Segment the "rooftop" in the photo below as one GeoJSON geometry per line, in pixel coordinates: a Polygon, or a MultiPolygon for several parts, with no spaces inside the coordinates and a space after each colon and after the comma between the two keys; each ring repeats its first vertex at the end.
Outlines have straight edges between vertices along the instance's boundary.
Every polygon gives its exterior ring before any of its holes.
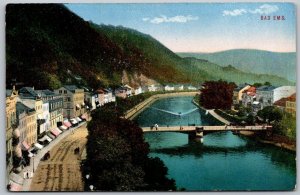
{"type": "Polygon", "coordinates": [[[63,87],[70,91],[74,91],[78,89],[81,89],[79,88],[75,85],[64,85],[63,87]]]}
{"type": "Polygon", "coordinates": [[[255,90],[260,91],[271,91],[275,89],[277,87],[273,86],[265,86],[267,85],[259,87],[255,90]]]}

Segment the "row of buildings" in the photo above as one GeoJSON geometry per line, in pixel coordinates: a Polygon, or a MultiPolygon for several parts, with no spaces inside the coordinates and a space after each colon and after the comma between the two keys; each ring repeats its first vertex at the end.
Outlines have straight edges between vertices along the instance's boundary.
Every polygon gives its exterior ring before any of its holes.
{"type": "Polygon", "coordinates": [[[116,96],[119,97],[125,98],[132,95],[136,95],[147,92],[166,91],[179,91],[188,90],[192,91],[197,90],[197,88],[191,85],[177,84],[178,85],[169,84],[165,85],[155,84],[157,85],[151,84],[153,85],[143,86],[132,87],[128,85],[126,85],[122,86],[116,89],[115,92],[116,96]]]}
{"type": "Polygon", "coordinates": [[[107,103],[116,101],[116,97],[126,98],[133,95],[137,95],[146,92],[185,90],[197,90],[194,86],[174,85],[152,85],[140,87],[132,87],[128,85],[121,86],[114,90],[107,88],[100,88],[95,90],[85,87],[80,87],[73,85],[65,85],[53,91],[47,89],[43,90],[36,90],[32,87],[24,87],[18,90],[14,88],[10,90],[6,90],[6,134],[7,162],[6,160],[8,175],[12,170],[18,172],[21,166],[30,162],[30,157],[34,151],[42,148],[44,143],[47,144],[62,132],[78,122],[86,118],[86,112],[102,106],[107,103]]]}
{"type": "Polygon", "coordinates": [[[296,86],[282,86],[278,87],[266,85],[266,86],[255,87],[248,84],[242,84],[235,88],[233,94],[233,105],[242,105],[246,107],[250,107],[254,113],[262,109],[267,106],[278,106],[288,112],[295,116],[296,112],[296,86]]]}
{"type": "Polygon", "coordinates": [[[34,150],[43,148],[42,143],[49,142],[64,130],[69,128],[71,125],[83,120],[78,117],[87,117],[83,114],[87,111],[84,100],[84,90],[71,85],[69,86],[65,86],[55,91],[51,91],[47,89],[43,90],[36,90],[30,87],[23,87],[17,91],[15,88],[6,91],[6,161],[8,174],[13,170],[16,172],[20,171],[22,165],[28,164],[30,160],[29,158],[34,150]]]}

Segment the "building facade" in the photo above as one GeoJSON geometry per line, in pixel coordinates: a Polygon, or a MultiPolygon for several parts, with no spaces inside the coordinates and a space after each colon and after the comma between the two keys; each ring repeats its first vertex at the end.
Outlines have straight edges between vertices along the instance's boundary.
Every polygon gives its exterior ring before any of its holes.
{"type": "Polygon", "coordinates": [[[250,85],[246,84],[242,84],[240,85],[234,89],[233,94],[233,103],[234,105],[239,104],[242,102],[242,98],[243,92],[251,87],[250,85]]]}
{"type": "Polygon", "coordinates": [[[256,98],[257,100],[260,104],[261,109],[262,109],[267,106],[272,106],[274,102],[274,89],[277,87],[271,86],[261,86],[256,89],[256,98]]]}
{"type": "Polygon", "coordinates": [[[68,119],[80,116],[81,115],[86,111],[85,107],[84,98],[84,89],[82,89],[74,85],[66,85],[62,87],[56,90],[55,89],[55,93],[63,97],[63,117],[68,119]]]}
{"type": "Polygon", "coordinates": [[[23,150],[27,150],[29,149],[28,146],[33,146],[33,144],[37,142],[37,122],[36,113],[35,109],[32,109],[28,107],[21,102],[17,102],[17,114],[19,122],[20,138],[20,143],[22,144],[22,148],[23,150]]]}
{"type": "Polygon", "coordinates": [[[13,164],[13,131],[18,128],[16,127],[18,126],[17,121],[16,106],[18,94],[16,90],[14,88],[11,90],[6,90],[6,161],[7,175],[12,170],[13,164]]]}
{"type": "Polygon", "coordinates": [[[249,106],[251,106],[252,105],[255,100],[256,102],[256,88],[252,86],[252,87],[249,88],[242,93],[242,105],[246,107],[249,106]]]}
{"type": "MultiPolygon", "coordinates": [[[[36,90],[36,93],[40,94],[41,98],[42,98],[43,102],[47,102],[49,105],[49,128],[47,129],[53,129],[59,126],[58,125],[58,124],[63,121],[63,98],[61,95],[54,93],[54,92],[47,89],[45,90],[36,90]]],[[[46,112],[45,110],[44,112],[46,112]]]]}
{"type": "Polygon", "coordinates": [[[286,112],[291,113],[295,118],[296,114],[296,109],[297,111],[296,102],[296,94],[293,94],[293,95],[287,98],[286,105],[286,112]]]}

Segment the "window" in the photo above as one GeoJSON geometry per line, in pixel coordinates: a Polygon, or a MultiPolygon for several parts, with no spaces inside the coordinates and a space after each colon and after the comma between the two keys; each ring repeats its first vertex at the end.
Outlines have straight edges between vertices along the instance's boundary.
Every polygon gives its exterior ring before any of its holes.
{"type": "Polygon", "coordinates": [[[68,96],[67,101],[71,101],[71,98],[69,97],[68,96]]]}
{"type": "Polygon", "coordinates": [[[67,94],[67,90],[64,90],[64,94],[67,94]]]}
{"type": "Polygon", "coordinates": [[[59,94],[63,93],[62,92],[62,90],[59,90],[59,94]]]}

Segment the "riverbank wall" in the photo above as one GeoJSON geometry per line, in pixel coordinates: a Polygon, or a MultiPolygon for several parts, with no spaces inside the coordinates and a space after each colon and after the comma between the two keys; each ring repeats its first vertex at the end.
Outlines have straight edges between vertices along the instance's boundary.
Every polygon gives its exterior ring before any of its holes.
{"type": "Polygon", "coordinates": [[[296,152],[296,142],[291,140],[285,136],[274,134],[269,138],[267,139],[265,139],[261,137],[254,132],[248,131],[240,131],[239,134],[246,137],[252,138],[264,144],[267,144],[282,148],[293,152],[296,152]]]}
{"type": "Polygon", "coordinates": [[[198,92],[194,91],[196,92],[178,92],[172,93],[156,94],[148,98],[142,102],[135,106],[131,109],[126,112],[124,118],[132,120],[134,118],[146,108],[159,99],[172,97],[185,96],[195,96],[198,92]]]}

